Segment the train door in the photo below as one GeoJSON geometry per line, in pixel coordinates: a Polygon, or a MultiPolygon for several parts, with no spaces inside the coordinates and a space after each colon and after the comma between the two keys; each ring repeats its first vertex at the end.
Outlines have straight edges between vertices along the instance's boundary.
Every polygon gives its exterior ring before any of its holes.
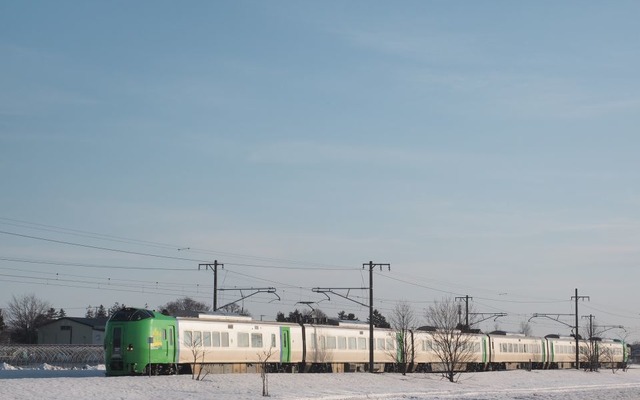
{"type": "Polygon", "coordinates": [[[280,327],[281,353],[281,358],[280,363],[291,363],[291,346],[290,327],[280,327]]]}
{"type": "Polygon", "coordinates": [[[167,333],[165,343],[166,353],[167,359],[171,363],[176,363],[176,348],[175,333],[176,331],[175,326],[171,325],[166,329],[167,333]]]}
{"type": "Polygon", "coordinates": [[[124,328],[123,324],[109,324],[109,330],[105,338],[105,357],[109,362],[106,366],[107,370],[122,371],[124,367],[124,362],[123,358],[124,352],[123,346],[124,328]]]}

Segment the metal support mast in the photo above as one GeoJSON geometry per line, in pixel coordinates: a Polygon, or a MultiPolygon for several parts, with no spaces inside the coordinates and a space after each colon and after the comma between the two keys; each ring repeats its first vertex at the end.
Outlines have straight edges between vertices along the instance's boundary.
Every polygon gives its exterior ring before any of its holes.
{"type": "Polygon", "coordinates": [[[575,300],[575,328],[576,350],[576,369],[580,369],[580,363],[579,354],[580,356],[579,347],[579,319],[578,304],[578,300],[582,299],[583,300],[585,299],[590,300],[589,296],[578,296],[578,290],[576,287],[575,291],[575,295],[570,299],[575,300]]]}
{"type": "Polygon", "coordinates": [[[369,334],[369,372],[373,374],[374,362],[374,338],[373,334],[374,330],[373,311],[373,269],[375,266],[379,266],[381,271],[383,266],[387,266],[390,271],[390,263],[382,264],[380,263],[376,264],[371,261],[362,265],[364,270],[368,265],[369,269],[369,334]]]}
{"type": "Polygon", "coordinates": [[[469,300],[474,300],[472,299],[474,298],[467,295],[463,297],[455,297],[456,301],[460,300],[464,300],[465,302],[465,329],[468,330],[469,328],[469,300]]]}
{"type": "Polygon", "coordinates": [[[383,266],[388,268],[390,271],[390,264],[386,263],[374,263],[371,261],[368,263],[363,263],[363,269],[369,267],[369,303],[368,305],[348,297],[348,291],[346,296],[339,293],[334,292],[334,290],[339,290],[366,289],[368,288],[312,288],[313,292],[322,293],[330,300],[330,299],[327,293],[332,293],[360,305],[369,307],[369,372],[373,373],[374,359],[374,338],[373,333],[374,329],[373,310],[373,270],[377,265],[381,271],[383,266]]]}
{"type": "Polygon", "coordinates": [[[217,278],[218,266],[224,268],[224,264],[219,264],[215,259],[213,264],[207,263],[201,264],[200,263],[198,267],[199,271],[203,266],[206,269],[211,269],[214,273],[214,278],[213,299],[213,309],[214,313],[218,309],[217,304],[217,278]]]}

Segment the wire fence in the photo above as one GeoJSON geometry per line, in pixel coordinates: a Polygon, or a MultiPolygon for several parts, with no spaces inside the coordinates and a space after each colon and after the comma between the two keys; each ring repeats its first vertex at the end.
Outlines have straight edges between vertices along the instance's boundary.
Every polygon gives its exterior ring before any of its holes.
{"type": "Polygon", "coordinates": [[[15,367],[36,367],[46,364],[53,366],[65,368],[82,368],[86,366],[95,366],[104,363],[104,350],[102,345],[32,345],[10,344],[0,344],[0,364],[5,363],[15,367]]]}

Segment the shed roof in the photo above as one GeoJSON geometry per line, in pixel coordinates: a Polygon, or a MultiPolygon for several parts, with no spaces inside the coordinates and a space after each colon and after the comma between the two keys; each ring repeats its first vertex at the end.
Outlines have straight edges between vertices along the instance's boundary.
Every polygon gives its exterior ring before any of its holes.
{"type": "Polygon", "coordinates": [[[65,320],[88,326],[95,330],[99,330],[104,331],[106,323],[108,320],[108,318],[90,318],[68,317],[63,317],[46,323],[41,326],[46,326],[51,324],[60,322],[65,320]]]}

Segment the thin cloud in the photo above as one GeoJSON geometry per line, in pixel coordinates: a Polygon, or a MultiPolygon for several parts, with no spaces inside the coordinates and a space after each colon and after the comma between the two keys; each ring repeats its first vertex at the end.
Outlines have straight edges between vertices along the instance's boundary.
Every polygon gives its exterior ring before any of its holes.
{"type": "Polygon", "coordinates": [[[449,153],[437,153],[419,149],[414,150],[399,148],[352,145],[345,144],[323,143],[308,141],[285,141],[261,146],[253,150],[248,156],[248,162],[262,164],[300,165],[335,164],[373,164],[407,166],[426,165],[433,163],[452,162],[463,159],[469,159],[468,155],[449,153]]]}

